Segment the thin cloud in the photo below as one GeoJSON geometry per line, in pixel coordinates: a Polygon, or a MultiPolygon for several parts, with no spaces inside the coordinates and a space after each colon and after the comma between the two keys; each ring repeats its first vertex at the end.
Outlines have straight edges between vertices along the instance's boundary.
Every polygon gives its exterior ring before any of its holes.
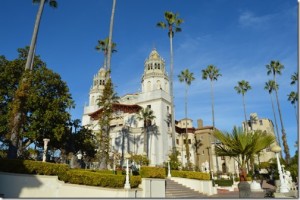
{"type": "Polygon", "coordinates": [[[275,15],[264,15],[260,16],[256,15],[252,12],[248,11],[244,11],[239,17],[239,24],[243,27],[258,28],[262,28],[266,27],[271,20],[274,16],[275,15]]]}

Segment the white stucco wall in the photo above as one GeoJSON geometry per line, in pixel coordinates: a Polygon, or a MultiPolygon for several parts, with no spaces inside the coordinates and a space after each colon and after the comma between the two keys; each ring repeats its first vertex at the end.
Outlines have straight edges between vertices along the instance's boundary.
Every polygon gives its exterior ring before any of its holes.
{"type": "Polygon", "coordinates": [[[141,183],[139,188],[135,188],[127,190],[122,188],[116,189],[92,186],[79,185],[75,184],[64,183],[63,181],[59,181],[57,176],[36,175],[20,174],[0,172],[0,194],[5,198],[149,198],[147,197],[164,198],[165,196],[165,179],[149,179],[151,178],[142,179],[142,183],[141,183]]]}

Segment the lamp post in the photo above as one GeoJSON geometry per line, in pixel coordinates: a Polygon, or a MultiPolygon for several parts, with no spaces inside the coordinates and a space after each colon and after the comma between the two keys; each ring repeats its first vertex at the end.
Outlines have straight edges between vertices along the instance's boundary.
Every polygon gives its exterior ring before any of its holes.
{"type": "Polygon", "coordinates": [[[43,162],[46,162],[46,158],[47,150],[48,142],[51,140],[46,138],[42,140],[44,141],[44,147],[43,158],[43,162]]]}
{"type": "Polygon", "coordinates": [[[282,169],[280,163],[279,157],[279,153],[281,150],[281,149],[278,145],[274,145],[271,149],[271,151],[275,153],[276,155],[278,171],[280,180],[280,184],[279,191],[281,193],[285,193],[289,192],[289,189],[285,180],[283,177],[283,174],[282,169]]]}
{"type": "Polygon", "coordinates": [[[126,179],[124,187],[124,189],[130,189],[131,188],[129,180],[129,165],[128,167],[129,163],[130,154],[126,153],[125,155],[126,163],[126,179]]]}
{"type": "Polygon", "coordinates": [[[167,160],[168,164],[168,173],[167,177],[170,178],[171,177],[170,168],[170,159],[169,156],[167,160]]]}

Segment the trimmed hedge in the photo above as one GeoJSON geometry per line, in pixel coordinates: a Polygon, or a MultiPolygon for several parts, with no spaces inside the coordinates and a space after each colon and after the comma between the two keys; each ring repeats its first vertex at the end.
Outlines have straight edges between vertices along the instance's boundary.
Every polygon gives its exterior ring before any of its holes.
{"type": "Polygon", "coordinates": [[[47,163],[45,162],[28,160],[8,159],[0,159],[0,171],[6,172],[17,173],[28,174],[49,175],[58,175],[62,173],[64,173],[69,169],[68,165],[64,164],[47,163]]]}
{"type": "MultiPolygon", "coordinates": [[[[59,180],[63,181],[67,183],[87,185],[91,186],[95,186],[115,188],[123,188],[125,183],[125,176],[121,175],[122,171],[118,171],[118,175],[113,174],[113,172],[109,170],[95,170],[73,169],[69,169],[68,165],[37,161],[28,160],[8,159],[0,159],[0,171],[5,172],[27,174],[50,175],[57,175],[59,180]]],[[[136,188],[141,182],[141,176],[130,176],[130,184],[132,188],[136,188]]]]}
{"type": "MultiPolygon", "coordinates": [[[[61,174],[58,179],[68,183],[84,185],[95,186],[114,188],[123,188],[125,183],[125,176],[121,175],[115,175],[111,174],[99,173],[88,171],[72,170],[68,170],[65,174],[61,174]]],[[[141,182],[141,177],[139,176],[131,176],[129,180],[130,180],[130,184],[132,188],[136,188],[141,182]]]]}
{"type": "Polygon", "coordinates": [[[233,180],[231,179],[229,180],[222,179],[218,180],[213,180],[213,184],[216,185],[214,184],[218,184],[218,186],[232,186],[233,184],[233,180]]]}
{"type": "Polygon", "coordinates": [[[209,173],[197,172],[189,171],[185,171],[171,170],[171,173],[172,177],[177,177],[193,179],[202,180],[210,180],[210,175],[209,173]]]}
{"type": "Polygon", "coordinates": [[[154,167],[142,166],[140,169],[140,174],[142,178],[160,178],[164,179],[166,175],[165,174],[165,168],[154,167]]]}

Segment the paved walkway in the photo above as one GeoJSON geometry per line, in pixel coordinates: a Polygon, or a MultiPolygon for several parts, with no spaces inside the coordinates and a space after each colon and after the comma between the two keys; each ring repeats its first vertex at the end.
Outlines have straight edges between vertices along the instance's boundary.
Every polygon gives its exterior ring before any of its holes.
{"type": "MultiPolygon", "coordinates": [[[[230,192],[226,192],[213,195],[208,197],[208,198],[212,198],[213,200],[213,198],[228,199],[239,199],[239,192],[237,191],[231,191],[233,192],[228,191],[230,192]]],[[[248,198],[253,198],[260,199],[264,198],[265,192],[251,192],[250,197],[248,198]]]]}

